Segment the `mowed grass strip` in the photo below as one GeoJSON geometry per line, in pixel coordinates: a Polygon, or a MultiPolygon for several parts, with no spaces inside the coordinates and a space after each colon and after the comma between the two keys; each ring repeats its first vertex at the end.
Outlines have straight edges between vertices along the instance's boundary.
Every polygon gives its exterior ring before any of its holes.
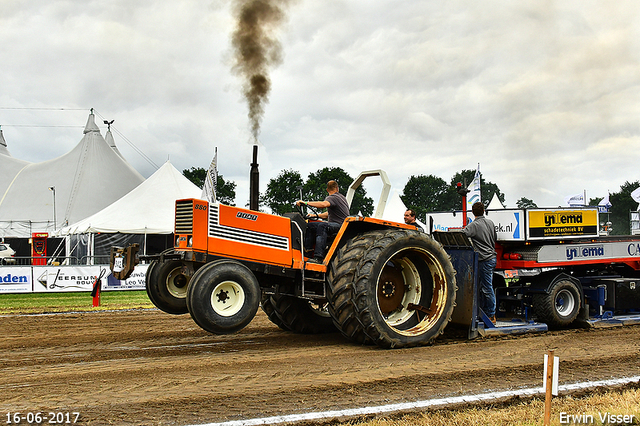
{"type": "Polygon", "coordinates": [[[100,303],[98,307],[93,307],[93,299],[90,292],[33,293],[23,294],[0,294],[0,314],[39,313],[85,311],[92,311],[154,308],[145,290],[131,290],[129,291],[108,291],[100,293],[100,303]]]}
{"type": "MultiPolygon", "coordinates": [[[[503,403],[456,409],[440,409],[427,411],[423,413],[391,416],[382,416],[371,419],[342,422],[332,422],[332,426],[475,426],[482,426],[486,425],[497,426],[539,426],[543,424],[545,408],[544,398],[533,398],[525,400],[515,398],[503,403]]],[[[597,390],[576,395],[553,397],[550,424],[553,426],[570,424],[611,425],[609,424],[640,425],[640,390],[636,384],[624,388],[608,390],[597,390]]]]}

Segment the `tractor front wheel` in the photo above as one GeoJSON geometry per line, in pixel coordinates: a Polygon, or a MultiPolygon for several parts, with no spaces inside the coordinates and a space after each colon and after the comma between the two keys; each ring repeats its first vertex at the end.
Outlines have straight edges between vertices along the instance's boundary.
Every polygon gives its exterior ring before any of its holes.
{"type": "Polygon", "coordinates": [[[238,262],[230,260],[220,260],[205,265],[196,271],[188,287],[189,312],[196,323],[205,330],[215,334],[228,334],[233,333],[245,327],[254,317],[261,302],[261,290],[258,282],[253,273],[245,266],[238,262]]]}
{"type": "Polygon", "coordinates": [[[149,297],[153,304],[161,310],[167,313],[177,315],[184,314],[188,312],[186,301],[187,289],[189,282],[189,278],[182,273],[182,264],[180,261],[170,260],[162,262],[156,260],[149,265],[146,276],[146,290],[149,297]]]}

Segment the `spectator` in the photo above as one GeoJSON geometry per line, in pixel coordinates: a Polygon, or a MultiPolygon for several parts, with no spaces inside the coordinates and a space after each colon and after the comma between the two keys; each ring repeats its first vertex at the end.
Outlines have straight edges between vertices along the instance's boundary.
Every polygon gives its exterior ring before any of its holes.
{"type": "Polygon", "coordinates": [[[423,228],[416,222],[416,215],[415,211],[411,209],[407,209],[405,213],[404,214],[404,220],[406,224],[410,225],[415,226],[418,231],[424,232],[423,228]]]}
{"type": "Polygon", "coordinates": [[[477,202],[472,205],[472,209],[475,219],[463,229],[465,233],[471,240],[475,250],[479,256],[479,277],[480,307],[491,320],[495,324],[496,299],[492,283],[493,277],[493,273],[497,263],[495,245],[497,237],[495,226],[493,222],[484,216],[484,206],[481,202],[477,202]]]}

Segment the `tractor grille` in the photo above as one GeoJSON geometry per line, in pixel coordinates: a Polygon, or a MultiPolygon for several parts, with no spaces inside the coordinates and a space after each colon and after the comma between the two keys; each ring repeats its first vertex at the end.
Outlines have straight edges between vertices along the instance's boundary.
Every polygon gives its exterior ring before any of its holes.
{"type": "Polygon", "coordinates": [[[193,234],[193,200],[188,200],[186,201],[180,201],[176,203],[175,230],[176,234],[193,234]]]}
{"type": "Polygon", "coordinates": [[[225,226],[219,224],[219,214],[217,205],[211,205],[209,211],[209,237],[220,238],[237,242],[284,250],[289,250],[289,239],[285,237],[272,235],[268,234],[244,229],[225,226]]]}

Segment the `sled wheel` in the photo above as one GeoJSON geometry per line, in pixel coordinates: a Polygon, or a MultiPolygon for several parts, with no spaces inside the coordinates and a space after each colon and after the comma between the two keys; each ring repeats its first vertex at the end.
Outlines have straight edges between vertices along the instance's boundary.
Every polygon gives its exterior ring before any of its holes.
{"type": "Polygon", "coordinates": [[[338,330],[351,341],[362,344],[373,344],[372,340],[368,337],[358,319],[355,307],[354,282],[353,282],[356,266],[366,250],[380,234],[375,233],[359,234],[349,241],[338,252],[329,265],[327,293],[329,305],[329,311],[338,330]]]}
{"type": "Polygon", "coordinates": [[[176,315],[188,313],[186,301],[187,289],[189,282],[189,278],[182,273],[182,262],[173,260],[168,260],[163,262],[157,261],[153,261],[148,268],[146,276],[146,290],[149,297],[153,304],[161,310],[167,313],[176,315]]]}
{"type": "Polygon", "coordinates": [[[372,244],[364,249],[363,257],[358,261],[354,275],[355,310],[366,334],[379,346],[389,348],[398,348],[430,344],[439,335],[443,332],[452,315],[455,304],[456,287],[455,282],[455,272],[449,257],[440,244],[427,235],[416,231],[400,230],[375,231],[376,237],[372,244]]]}
{"type": "Polygon", "coordinates": [[[581,300],[580,292],[576,284],[571,280],[567,278],[562,278],[553,283],[548,294],[534,294],[532,298],[534,311],[538,320],[545,323],[550,327],[558,328],[567,326],[573,322],[578,316],[581,306],[580,300],[581,300]]]}
{"type": "Polygon", "coordinates": [[[275,311],[274,307],[274,303],[272,299],[270,294],[264,294],[260,304],[261,308],[265,313],[271,322],[273,323],[281,329],[286,331],[290,331],[290,329],[284,325],[284,324],[275,311]]]}
{"type": "Polygon", "coordinates": [[[235,261],[229,260],[221,260],[204,265],[194,274],[188,287],[189,312],[196,323],[205,330],[215,334],[227,334],[235,332],[245,327],[254,317],[260,304],[261,290],[253,273],[245,266],[235,261]]]}

